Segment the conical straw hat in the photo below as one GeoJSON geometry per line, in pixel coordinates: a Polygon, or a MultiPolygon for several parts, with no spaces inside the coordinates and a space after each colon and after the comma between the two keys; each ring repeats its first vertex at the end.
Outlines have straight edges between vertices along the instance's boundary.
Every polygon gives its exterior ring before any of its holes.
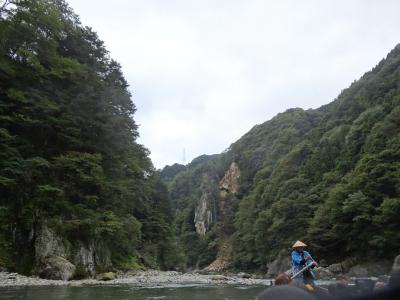
{"type": "Polygon", "coordinates": [[[292,248],[293,246],[293,248],[300,247],[304,247],[308,246],[304,243],[298,240],[293,244],[292,248]]]}

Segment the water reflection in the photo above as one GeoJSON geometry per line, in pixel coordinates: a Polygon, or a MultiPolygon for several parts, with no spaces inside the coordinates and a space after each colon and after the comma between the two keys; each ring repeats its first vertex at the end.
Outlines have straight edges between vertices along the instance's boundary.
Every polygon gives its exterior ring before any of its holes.
{"type": "Polygon", "coordinates": [[[52,300],[86,299],[91,300],[101,300],[105,299],[110,300],[154,300],[158,299],[179,300],[187,299],[200,300],[237,300],[235,299],[248,300],[253,299],[266,287],[260,286],[247,287],[241,286],[234,287],[230,286],[199,286],[168,288],[137,288],[122,286],[108,286],[106,287],[33,287],[11,288],[0,289],[0,299],[7,299],[52,300]]]}

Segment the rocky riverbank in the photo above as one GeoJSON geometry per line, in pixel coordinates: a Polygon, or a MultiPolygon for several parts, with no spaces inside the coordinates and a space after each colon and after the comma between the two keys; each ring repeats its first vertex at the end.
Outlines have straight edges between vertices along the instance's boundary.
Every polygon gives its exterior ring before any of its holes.
{"type": "Polygon", "coordinates": [[[37,277],[28,277],[14,273],[0,272],[0,287],[25,286],[76,286],[99,285],[128,285],[142,287],[163,287],[185,285],[271,285],[271,279],[251,278],[247,278],[243,274],[229,275],[205,275],[197,273],[183,273],[172,271],[163,271],[150,270],[144,271],[120,273],[115,274],[115,279],[107,280],[88,279],[67,281],[42,279],[37,277]]]}

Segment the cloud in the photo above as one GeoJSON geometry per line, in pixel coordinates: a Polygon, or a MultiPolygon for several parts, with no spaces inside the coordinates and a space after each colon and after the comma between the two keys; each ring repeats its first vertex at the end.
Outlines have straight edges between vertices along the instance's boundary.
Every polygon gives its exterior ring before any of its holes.
{"type": "Polygon", "coordinates": [[[81,17],[83,23],[94,28],[111,52],[111,56],[121,63],[125,75],[131,86],[134,101],[138,109],[135,119],[140,126],[140,142],[150,149],[153,162],[159,168],[182,160],[182,151],[184,147],[189,160],[199,155],[221,152],[257,123],[262,123],[280,112],[292,107],[315,108],[332,101],[346,86],[370,69],[400,41],[398,12],[400,8],[400,2],[363,0],[349,1],[279,1],[210,0],[196,1],[115,0],[111,4],[104,0],[69,0],[70,4],[81,17]]]}

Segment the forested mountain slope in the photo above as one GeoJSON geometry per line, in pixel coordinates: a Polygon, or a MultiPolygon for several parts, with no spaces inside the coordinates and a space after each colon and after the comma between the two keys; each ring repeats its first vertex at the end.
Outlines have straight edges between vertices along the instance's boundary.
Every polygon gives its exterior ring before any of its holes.
{"type": "Polygon", "coordinates": [[[111,59],[102,42],[91,28],[82,26],[78,18],[63,0],[37,0],[31,1],[12,1],[0,11],[0,252],[0,266],[27,273],[35,272],[46,276],[47,270],[63,264],[80,277],[115,268],[136,268],[142,265],[154,267],[171,268],[174,264],[174,240],[171,216],[164,185],[160,182],[144,147],[135,142],[138,135],[137,126],[132,118],[135,108],[119,64],[111,59]]]}
{"type": "Polygon", "coordinates": [[[331,103],[315,110],[291,109],[252,129],[222,154],[193,161],[169,183],[169,196],[175,210],[177,231],[186,256],[186,267],[204,267],[214,261],[210,266],[218,268],[216,261],[222,261],[222,267],[233,266],[240,269],[261,270],[281,252],[287,253],[294,240],[303,239],[309,243],[317,256],[332,262],[353,258],[365,261],[371,259],[394,256],[400,247],[400,46],[396,46],[384,60],[345,90],[331,103]]]}

